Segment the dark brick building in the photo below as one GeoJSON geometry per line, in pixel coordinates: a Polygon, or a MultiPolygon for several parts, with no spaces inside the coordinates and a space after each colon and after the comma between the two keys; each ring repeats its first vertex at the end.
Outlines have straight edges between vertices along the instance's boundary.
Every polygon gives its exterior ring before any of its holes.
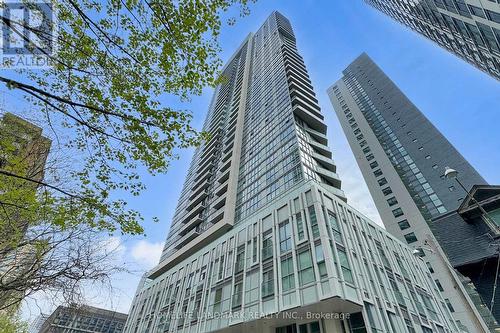
{"type": "Polygon", "coordinates": [[[500,304],[500,288],[496,288],[496,278],[500,262],[499,254],[500,246],[500,186],[486,185],[474,185],[470,192],[472,197],[467,197],[457,210],[436,218],[431,226],[435,236],[448,257],[451,264],[466,280],[471,288],[475,289],[479,298],[478,300],[491,311],[497,322],[500,322],[500,304]],[[488,214],[486,218],[481,212],[477,204],[478,202],[488,214]]]}

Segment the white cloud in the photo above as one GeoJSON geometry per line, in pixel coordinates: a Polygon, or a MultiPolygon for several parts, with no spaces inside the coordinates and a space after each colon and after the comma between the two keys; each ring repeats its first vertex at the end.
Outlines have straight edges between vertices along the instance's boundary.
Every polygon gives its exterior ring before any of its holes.
{"type": "Polygon", "coordinates": [[[159,262],[160,258],[163,248],[164,244],[161,242],[156,242],[152,243],[145,240],[140,240],[131,248],[131,252],[132,258],[146,268],[149,269],[155,266],[159,262]]]}
{"type": "Polygon", "coordinates": [[[107,253],[113,253],[115,257],[116,260],[123,258],[124,253],[125,255],[126,248],[122,241],[122,239],[118,236],[110,236],[110,237],[103,240],[101,246],[103,250],[107,253]]]}

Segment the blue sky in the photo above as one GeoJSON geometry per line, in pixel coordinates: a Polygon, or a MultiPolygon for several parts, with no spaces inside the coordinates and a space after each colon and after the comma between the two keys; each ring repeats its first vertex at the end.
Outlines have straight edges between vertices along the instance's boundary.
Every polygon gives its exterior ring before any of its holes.
{"type": "MultiPolygon", "coordinates": [[[[341,77],[341,71],[363,51],[370,56],[480,173],[490,184],[500,184],[500,83],[424,38],[409,30],[365,4],[362,0],[315,1],[311,0],[291,1],[275,1],[261,0],[251,6],[251,15],[238,19],[236,26],[223,28],[221,35],[222,59],[227,60],[249,32],[256,31],[271,12],[276,9],[289,18],[296,33],[298,48],[306,64],[328,126],[329,145],[332,149],[344,189],[351,204],[376,221],[380,221],[356,163],[326,94],[326,89],[341,77]]],[[[116,276],[117,296],[111,299],[95,293],[91,299],[92,304],[126,312],[132,299],[141,272],[152,267],[156,261],[162,248],[193,151],[193,149],[179,152],[180,159],[173,162],[169,174],[153,177],[143,175],[149,189],[137,198],[129,198],[131,207],[139,209],[146,218],[146,237],[117,237],[112,240],[120,245],[123,259],[137,273],[116,276]],[[151,216],[159,216],[160,223],[151,223],[151,216]]],[[[206,89],[203,95],[193,98],[191,105],[195,125],[200,128],[206,114],[212,93],[212,89],[206,89]]],[[[24,307],[24,316],[32,318],[41,310],[33,302],[24,307]]],[[[39,301],[43,312],[50,311],[51,306],[39,301]]]]}

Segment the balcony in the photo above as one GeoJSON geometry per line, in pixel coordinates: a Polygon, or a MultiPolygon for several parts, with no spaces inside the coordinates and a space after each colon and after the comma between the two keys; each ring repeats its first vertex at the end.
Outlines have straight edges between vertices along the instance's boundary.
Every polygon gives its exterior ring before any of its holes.
{"type": "Polygon", "coordinates": [[[286,72],[289,85],[293,83],[294,82],[303,89],[313,91],[313,88],[310,81],[306,78],[304,74],[301,74],[296,71],[292,70],[292,68],[289,64],[286,72]]]}
{"type": "Polygon", "coordinates": [[[347,200],[344,192],[340,189],[332,186],[325,183],[321,183],[321,186],[329,190],[329,192],[330,192],[338,197],[342,200],[346,202],[347,200]]]}
{"type": "Polygon", "coordinates": [[[226,196],[224,195],[220,197],[213,203],[212,207],[218,210],[218,209],[222,208],[225,204],[226,200],[226,196]]]}
{"type": "Polygon", "coordinates": [[[327,145],[327,138],[326,134],[322,133],[307,127],[306,130],[314,139],[322,144],[327,145]]]}
{"type": "Polygon", "coordinates": [[[224,162],[224,164],[220,167],[219,171],[221,172],[225,172],[231,165],[232,161],[233,160],[229,159],[228,160],[224,162]]]}
{"type": "Polygon", "coordinates": [[[197,169],[196,167],[196,172],[198,172],[203,169],[205,169],[207,165],[211,165],[212,164],[214,159],[213,158],[203,159],[199,158],[199,163],[197,169]]]}
{"type": "Polygon", "coordinates": [[[184,219],[183,222],[184,223],[188,222],[190,220],[206,208],[205,204],[204,202],[200,202],[199,204],[192,209],[187,209],[188,213],[189,212],[184,219]]]}
{"type": "Polygon", "coordinates": [[[213,162],[217,156],[216,154],[210,154],[203,157],[200,157],[200,168],[202,168],[207,164],[205,163],[213,162]]]}
{"type": "Polygon", "coordinates": [[[192,190],[193,191],[192,194],[190,195],[190,199],[193,198],[199,194],[199,193],[207,188],[208,188],[209,184],[210,183],[206,182],[200,185],[201,186],[193,187],[192,190]]]}
{"type": "Polygon", "coordinates": [[[218,140],[214,140],[205,147],[201,156],[201,158],[202,160],[206,158],[207,156],[211,155],[211,154],[218,146],[218,140]]]}
{"type": "Polygon", "coordinates": [[[222,162],[226,162],[228,159],[232,157],[232,150],[229,151],[225,153],[224,154],[221,160],[222,162]]]}
{"type": "Polygon", "coordinates": [[[205,198],[206,198],[208,194],[208,190],[204,190],[192,198],[187,207],[189,209],[193,208],[194,207],[198,204],[205,198]]]}
{"type": "Polygon", "coordinates": [[[225,209],[224,205],[223,207],[219,209],[210,215],[209,219],[209,223],[214,224],[218,222],[223,219],[224,215],[224,207],[225,209]]]}
{"type": "Polygon", "coordinates": [[[333,157],[332,156],[332,154],[328,147],[328,146],[322,144],[313,140],[309,140],[309,144],[316,150],[321,154],[329,158],[333,157]]]}
{"type": "Polygon", "coordinates": [[[290,94],[293,96],[297,96],[301,97],[311,103],[317,105],[318,101],[312,93],[312,92],[302,89],[302,87],[298,85],[294,82],[291,82],[289,86],[290,90],[290,94]]]}
{"type": "Polygon", "coordinates": [[[320,132],[326,132],[327,128],[322,119],[318,117],[313,113],[299,104],[295,104],[293,107],[293,113],[298,117],[304,121],[313,129],[320,132]]]}
{"type": "Polygon", "coordinates": [[[317,117],[323,120],[324,118],[320,111],[320,109],[318,105],[307,100],[301,96],[295,95],[293,95],[291,99],[292,105],[300,105],[317,117]]]}
{"type": "Polygon", "coordinates": [[[227,170],[223,173],[222,174],[218,180],[219,183],[221,184],[225,182],[229,179],[230,171],[230,169],[227,170]]]}
{"type": "Polygon", "coordinates": [[[194,228],[198,226],[203,220],[201,216],[201,214],[198,214],[182,226],[182,228],[178,230],[178,234],[183,235],[184,235],[189,231],[194,228]]]}
{"type": "Polygon", "coordinates": [[[207,172],[200,176],[201,175],[198,175],[199,179],[196,182],[193,187],[193,189],[197,188],[207,181],[213,173],[212,171],[209,171],[207,172]]]}
{"type": "Polygon", "coordinates": [[[234,145],[234,141],[230,141],[232,142],[229,142],[227,146],[224,148],[223,152],[224,154],[230,151],[232,151],[232,149],[234,145]]]}
{"type": "Polygon", "coordinates": [[[217,187],[215,191],[215,195],[220,196],[225,193],[227,192],[228,184],[230,182],[226,181],[221,185],[217,187]]]}
{"type": "Polygon", "coordinates": [[[193,229],[186,234],[180,239],[178,244],[174,247],[177,249],[181,248],[182,247],[201,234],[195,229],[193,229]]]}
{"type": "Polygon", "coordinates": [[[317,161],[326,169],[333,172],[336,172],[336,167],[332,159],[318,153],[314,152],[312,155],[313,158],[317,161]]]}
{"type": "Polygon", "coordinates": [[[210,172],[210,168],[213,166],[213,162],[209,162],[211,163],[205,164],[206,165],[202,168],[197,169],[196,173],[197,177],[198,175],[202,175],[206,173],[206,172],[210,172]]]}
{"type": "Polygon", "coordinates": [[[321,167],[317,167],[317,170],[316,170],[318,173],[319,174],[330,182],[336,187],[340,187],[341,183],[340,179],[337,174],[333,172],[328,170],[321,167]]]}
{"type": "Polygon", "coordinates": [[[224,145],[226,146],[232,144],[234,140],[235,136],[235,132],[233,130],[232,132],[228,133],[227,137],[224,141],[224,145]]]}

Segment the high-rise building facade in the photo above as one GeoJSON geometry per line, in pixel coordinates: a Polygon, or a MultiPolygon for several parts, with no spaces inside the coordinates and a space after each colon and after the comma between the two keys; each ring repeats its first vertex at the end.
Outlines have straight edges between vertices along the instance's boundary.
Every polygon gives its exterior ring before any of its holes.
{"type": "Polygon", "coordinates": [[[23,287],[18,285],[19,278],[32,268],[36,260],[36,250],[33,244],[23,244],[22,240],[25,236],[29,224],[21,218],[24,204],[19,204],[20,196],[29,196],[34,194],[38,187],[38,182],[42,181],[45,173],[46,163],[51,144],[51,140],[44,136],[41,128],[11,113],[0,111],[0,171],[32,179],[34,182],[28,182],[0,173],[0,200],[3,204],[0,210],[0,239],[4,240],[0,244],[0,286],[3,291],[0,294],[0,306],[7,307],[7,310],[12,312],[18,308],[24,296],[23,287]],[[22,244],[14,247],[13,244],[22,244]]]}
{"type": "Polygon", "coordinates": [[[142,279],[134,298],[125,329],[127,333],[148,332],[240,332],[244,331],[320,333],[333,332],[460,332],[422,259],[412,254],[412,249],[348,205],[327,144],[326,127],[303,61],[297,50],[295,36],[287,18],[274,11],[256,33],[248,36],[224,68],[226,79],[215,91],[204,128],[212,134],[210,140],[195,153],[160,263],[142,279]]]}
{"type": "Polygon", "coordinates": [[[50,316],[42,313],[36,317],[29,325],[28,332],[31,333],[39,333],[45,322],[48,318],[50,316]]]}
{"type": "Polygon", "coordinates": [[[366,54],[362,54],[343,71],[343,77],[328,89],[328,93],[348,141],[384,224],[389,232],[412,247],[420,249],[436,283],[453,310],[454,317],[469,328],[469,332],[479,332],[483,323],[475,306],[460,282],[460,278],[450,265],[440,246],[436,241],[429,226],[433,220],[458,208],[465,196],[452,180],[446,179],[443,174],[446,166],[452,166],[461,171],[465,185],[470,187],[474,184],[482,184],[487,183],[464,158],[426,118],[385,74],[366,54]]]}
{"type": "Polygon", "coordinates": [[[500,0],[401,0],[392,1],[384,0],[365,0],[365,2],[413,30],[419,33],[500,81],[500,0]]]}
{"type": "MultiPolygon", "coordinates": [[[[45,173],[46,162],[51,146],[51,140],[44,136],[41,128],[11,113],[6,112],[0,117],[0,170],[26,177],[33,180],[33,182],[25,182],[21,185],[29,192],[36,191],[39,185],[36,183],[42,181],[45,173]]],[[[0,237],[4,239],[15,234],[20,236],[24,235],[27,227],[26,223],[16,218],[16,211],[10,207],[9,218],[15,220],[17,223],[5,224],[0,227],[0,237]]],[[[0,195],[17,190],[18,184],[13,184],[13,177],[4,174],[0,174],[0,195]]],[[[9,250],[0,246],[0,259],[9,250]]],[[[4,211],[0,212],[0,218],[8,218],[1,215],[4,211]]]]}
{"type": "Polygon", "coordinates": [[[273,20],[269,20],[255,35],[247,37],[238,50],[228,62],[223,71],[226,82],[216,88],[203,129],[212,136],[209,140],[196,150],[179,200],[162,256],[162,260],[179,256],[210,241],[282,194],[304,179],[312,179],[329,187],[337,196],[344,198],[330,150],[327,146],[326,129],[320,109],[302,59],[297,52],[293,32],[288,20],[278,14],[273,20]]]}
{"type": "MultiPolygon", "coordinates": [[[[51,146],[51,140],[44,136],[41,128],[30,122],[11,113],[8,112],[3,114],[0,120],[0,141],[2,152],[0,156],[0,168],[15,167],[22,163],[22,176],[30,178],[36,181],[42,181],[45,171],[45,165],[51,146]]],[[[33,182],[28,184],[36,188],[37,184],[33,182]]]]}
{"type": "Polygon", "coordinates": [[[51,315],[47,317],[38,332],[41,333],[80,333],[84,332],[89,333],[122,333],[127,318],[126,314],[89,306],[85,306],[77,308],[59,306],[51,315]]]}

